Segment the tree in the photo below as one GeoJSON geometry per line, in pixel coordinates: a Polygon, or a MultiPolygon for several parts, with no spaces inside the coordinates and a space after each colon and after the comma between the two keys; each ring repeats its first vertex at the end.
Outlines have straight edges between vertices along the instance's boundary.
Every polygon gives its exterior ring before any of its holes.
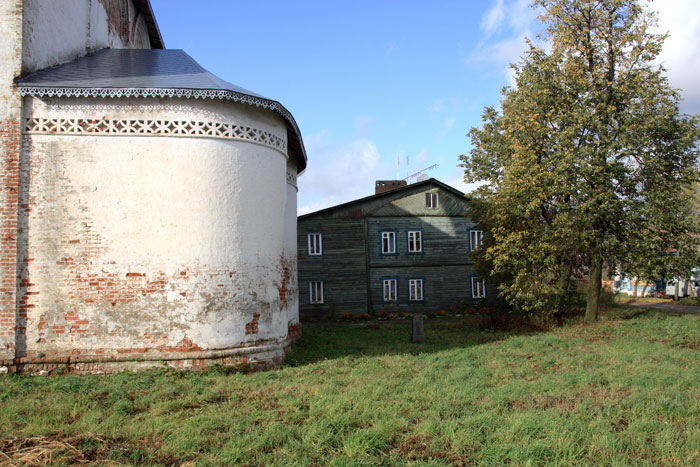
{"type": "Polygon", "coordinates": [[[585,322],[597,320],[603,270],[642,256],[683,249],[686,261],[675,266],[680,274],[697,251],[697,228],[694,216],[683,215],[691,204],[687,187],[698,178],[696,143],[700,135],[697,116],[679,115],[679,94],[669,86],[663,68],[654,64],[666,36],[652,32],[656,16],[644,10],[637,0],[536,0],[534,6],[540,8],[547,50],[532,43],[521,62],[514,65],[516,86],[503,89],[500,112],[492,107],[484,109],[482,127],[470,129],[473,148],[468,156],[460,156],[466,182],[487,181],[474,195],[489,209],[474,216],[491,236],[482,256],[494,273],[503,279],[499,287],[504,297],[517,306],[530,311],[559,311],[566,307],[572,279],[589,274],[585,322]]]}

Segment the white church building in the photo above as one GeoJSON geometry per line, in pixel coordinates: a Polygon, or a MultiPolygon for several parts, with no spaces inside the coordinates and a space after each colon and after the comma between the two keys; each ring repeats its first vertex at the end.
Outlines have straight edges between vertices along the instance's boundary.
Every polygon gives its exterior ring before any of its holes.
{"type": "Polygon", "coordinates": [[[256,368],[280,363],[291,341],[299,335],[296,244],[297,176],[307,166],[302,136],[292,115],[278,102],[238,87],[210,74],[182,50],[166,50],[148,0],[9,0],[0,2],[0,119],[0,365],[15,371],[109,372],[168,364],[178,368],[244,362],[256,368]]]}

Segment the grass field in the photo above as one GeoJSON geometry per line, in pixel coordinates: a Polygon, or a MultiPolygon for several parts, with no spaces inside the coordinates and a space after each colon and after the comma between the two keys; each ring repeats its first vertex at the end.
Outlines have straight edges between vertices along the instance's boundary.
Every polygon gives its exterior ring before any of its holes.
{"type": "Polygon", "coordinates": [[[0,464],[51,463],[58,465],[79,461],[108,461],[113,464],[192,465],[399,465],[542,464],[561,465],[700,465],[700,317],[618,307],[604,314],[600,323],[590,327],[575,323],[544,332],[525,331],[495,332],[480,329],[470,319],[426,322],[426,345],[410,344],[410,322],[307,326],[283,368],[255,374],[228,374],[222,369],[199,372],[156,371],[108,376],[0,377],[0,464]]]}

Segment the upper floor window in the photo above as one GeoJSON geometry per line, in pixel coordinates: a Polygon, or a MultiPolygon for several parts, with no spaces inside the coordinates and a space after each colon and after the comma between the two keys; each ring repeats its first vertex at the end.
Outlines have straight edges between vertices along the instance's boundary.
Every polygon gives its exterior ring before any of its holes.
{"type": "Polygon", "coordinates": [[[422,232],[419,230],[408,230],[408,253],[422,253],[422,232]]]}
{"type": "Polygon", "coordinates": [[[436,193],[426,193],[426,208],[433,209],[437,209],[438,207],[438,194],[436,193]]]}
{"type": "Polygon", "coordinates": [[[472,298],[476,298],[481,299],[486,298],[486,294],[485,281],[478,276],[472,276],[471,280],[472,298]]]}
{"type": "Polygon", "coordinates": [[[483,231],[477,230],[470,230],[469,232],[470,238],[469,236],[470,246],[470,251],[478,250],[481,246],[483,238],[483,231]]]}
{"type": "Polygon", "coordinates": [[[322,255],[322,233],[310,233],[307,235],[308,247],[308,255],[313,256],[322,255]]]}
{"type": "Polygon", "coordinates": [[[396,231],[381,231],[381,254],[386,255],[396,254],[396,231]]]}
{"type": "Polygon", "coordinates": [[[423,301],[423,279],[409,279],[409,301],[423,301]]]}
{"type": "Polygon", "coordinates": [[[315,281],[309,281],[309,304],[324,304],[324,292],[323,281],[317,280],[315,281]]]}
{"type": "Polygon", "coordinates": [[[383,291],[382,296],[383,303],[398,302],[397,295],[397,279],[394,278],[390,279],[382,279],[382,287],[383,291]]]}

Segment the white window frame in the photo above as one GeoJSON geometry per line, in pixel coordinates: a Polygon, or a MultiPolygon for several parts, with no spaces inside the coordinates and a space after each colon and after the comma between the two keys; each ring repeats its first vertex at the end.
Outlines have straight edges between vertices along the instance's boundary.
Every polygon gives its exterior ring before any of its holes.
{"type": "Polygon", "coordinates": [[[409,279],[409,302],[419,302],[423,301],[424,293],[424,282],[422,278],[418,278],[414,279],[409,279]]]}
{"type": "Polygon", "coordinates": [[[474,251],[480,248],[483,241],[483,231],[479,230],[469,230],[469,237],[470,251],[474,251]]]}
{"type": "Polygon", "coordinates": [[[471,276],[471,291],[473,299],[482,299],[486,298],[486,293],[485,280],[478,276],[471,276]]]}
{"type": "Polygon", "coordinates": [[[309,304],[324,304],[324,282],[321,280],[313,280],[309,282],[309,304]]]}
{"type": "Polygon", "coordinates": [[[431,209],[437,209],[439,205],[438,198],[438,193],[426,193],[426,208],[431,209]]]}
{"type": "Polygon", "coordinates": [[[322,256],[322,233],[307,233],[307,238],[308,256],[322,256]]]}
{"type": "Polygon", "coordinates": [[[397,278],[388,278],[386,279],[382,279],[382,299],[383,303],[396,303],[398,300],[398,295],[397,278]],[[387,292],[389,293],[387,298],[387,292]]]}
{"type": "Polygon", "coordinates": [[[408,249],[408,253],[423,253],[422,246],[422,230],[409,230],[407,233],[408,249]]]}
{"type": "Polygon", "coordinates": [[[387,231],[381,231],[381,251],[382,255],[396,255],[396,231],[387,231]],[[384,249],[386,245],[387,249],[384,249]]]}

